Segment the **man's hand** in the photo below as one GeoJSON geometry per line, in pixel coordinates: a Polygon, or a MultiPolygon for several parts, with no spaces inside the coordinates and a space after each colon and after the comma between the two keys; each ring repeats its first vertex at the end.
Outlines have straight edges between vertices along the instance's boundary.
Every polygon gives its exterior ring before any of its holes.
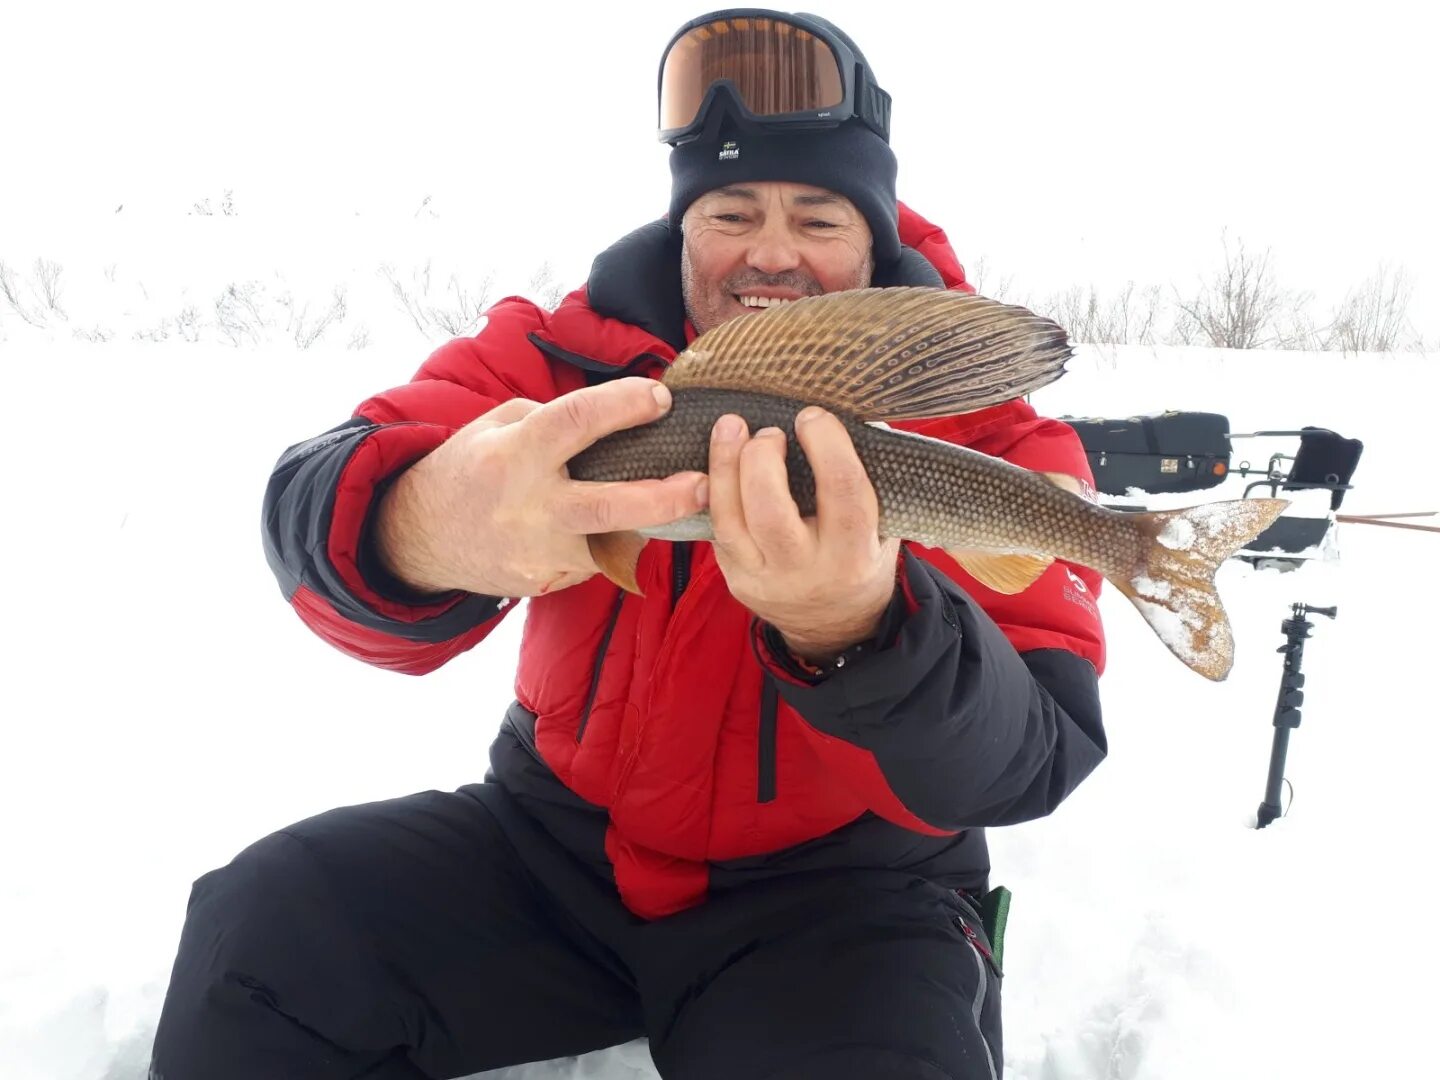
{"type": "Polygon", "coordinates": [[[710,506],[716,559],[736,600],[779,630],[794,653],[807,661],[826,661],[853,644],[872,638],[894,591],[899,539],[881,541],[878,536],[878,501],[847,431],[836,417],[817,407],[808,407],[796,417],[796,434],[816,479],[817,517],[803,520],[789,492],[784,434],[775,428],[762,429],[751,438],[741,417],[724,415],[712,430],[710,454],[710,506]]]}
{"type": "Polygon", "coordinates": [[[566,394],[544,405],[524,399],[509,400],[473,421],[412,467],[392,486],[378,512],[377,536],[380,555],[397,578],[423,592],[457,589],[489,595],[515,597],[538,595],[580,583],[597,572],[585,539],[588,534],[641,528],[665,523],[696,513],[705,507],[704,473],[682,473],[660,480],[625,483],[587,483],[569,479],[564,464],[606,434],[659,419],[672,404],[669,389],[651,379],[627,378],[566,394]]]}

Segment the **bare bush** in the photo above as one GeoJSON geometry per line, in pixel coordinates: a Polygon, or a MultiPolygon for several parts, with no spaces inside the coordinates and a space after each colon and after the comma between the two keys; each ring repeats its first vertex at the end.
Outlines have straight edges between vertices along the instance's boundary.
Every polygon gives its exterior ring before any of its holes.
{"type": "Polygon", "coordinates": [[[199,309],[193,304],[187,304],[176,316],[174,322],[177,333],[188,342],[195,343],[200,341],[203,330],[203,324],[199,309]]]}
{"type": "Polygon", "coordinates": [[[551,262],[545,261],[535,272],[531,278],[527,295],[540,306],[551,311],[555,310],[569,292],[558,280],[551,262]]]}
{"type": "Polygon", "coordinates": [[[1034,310],[1054,320],[1066,329],[1072,341],[1096,344],[1154,344],[1156,325],[1163,303],[1159,286],[1148,286],[1137,293],[1135,284],[1131,282],[1114,297],[1103,298],[1093,285],[1086,289],[1076,286],[1062,293],[1053,294],[1035,305],[1034,310]]]}
{"type": "Polygon", "coordinates": [[[333,325],[343,320],[347,311],[345,288],[337,286],[332,295],[331,304],[312,320],[308,318],[309,304],[303,306],[297,314],[293,312],[287,328],[288,332],[299,348],[308,349],[333,325]]]}
{"type": "Polygon", "coordinates": [[[1275,347],[1284,350],[1315,352],[1325,350],[1329,328],[1316,323],[1313,316],[1313,292],[1291,293],[1275,320],[1275,347]]]}
{"type": "Polygon", "coordinates": [[[261,308],[263,301],[263,287],[259,282],[247,281],[239,284],[231,283],[215,301],[216,328],[234,347],[247,343],[258,344],[262,341],[266,320],[261,308]]]}
{"type": "MultiPolygon", "coordinates": [[[[188,212],[189,216],[204,216],[209,217],[216,216],[217,212],[210,198],[207,196],[194,202],[188,212]]],[[[219,215],[227,217],[237,216],[233,189],[225,189],[219,203],[219,215]]]]}
{"type": "MultiPolygon", "coordinates": [[[[417,294],[423,295],[428,289],[430,263],[426,262],[423,269],[423,285],[412,292],[400,279],[394,267],[388,263],[381,266],[380,272],[390,286],[393,297],[398,305],[410,318],[422,335],[430,336],[423,308],[417,294]]],[[[418,285],[421,279],[421,271],[412,272],[412,280],[418,285]]]]}
{"type": "Polygon", "coordinates": [[[476,331],[487,307],[489,294],[493,286],[493,277],[487,276],[473,287],[465,285],[456,274],[450,276],[445,294],[431,298],[432,264],[428,261],[411,272],[409,285],[402,280],[392,265],[384,264],[379,271],[389,284],[396,303],[410,318],[422,335],[431,340],[441,335],[451,338],[467,336],[476,331]]]}
{"type": "Polygon", "coordinates": [[[132,336],[132,340],[156,342],[168,340],[171,333],[172,324],[170,319],[162,319],[159,323],[152,327],[143,328],[135,331],[132,336]]]}
{"type": "Polygon", "coordinates": [[[992,269],[987,256],[981,255],[974,260],[966,271],[966,277],[980,295],[1002,302],[1013,303],[1022,303],[1015,298],[1014,279],[1013,275],[1000,275],[992,269]]]}
{"type": "Polygon", "coordinates": [[[1259,257],[1246,253],[1243,242],[1238,240],[1233,253],[1227,240],[1222,238],[1225,259],[1223,267],[1188,300],[1176,293],[1178,310],[1188,318],[1187,328],[1197,330],[1201,341],[1216,347],[1239,349],[1257,348],[1276,341],[1276,319],[1286,305],[1286,294],[1275,282],[1269,249],[1259,257]]]}
{"type": "Polygon", "coordinates": [[[367,348],[370,344],[370,333],[368,328],[362,324],[353,328],[346,346],[347,349],[359,351],[367,348]]]}
{"type": "Polygon", "coordinates": [[[75,328],[73,334],[76,339],[96,343],[105,343],[113,339],[115,333],[96,324],[95,326],[88,328],[75,328]]]}
{"type": "Polygon", "coordinates": [[[1348,353],[1367,351],[1386,352],[1401,349],[1420,349],[1421,343],[1408,318],[1408,308],[1414,285],[1405,271],[1380,265],[1376,272],[1347,294],[1333,315],[1323,347],[1348,353]]]}
{"type": "Polygon", "coordinates": [[[453,302],[447,306],[435,306],[431,312],[431,319],[452,338],[473,334],[477,329],[488,305],[488,297],[493,284],[493,278],[487,276],[471,289],[462,284],[457,276],[452,275],[449,281],[449,292],[453,302]]]}
{"type": "Polygon", "coordinates": [[[62,268],[58,263],[42,258],[37,258],[34,267],[34,288],[45,308],[64,319],[66,315],[59,302],[61,290],[60,280],[62,268]]]}
{"type": "Polygon", "coordinates": [[[36,327],[43,327],[47,324],[42,312],[31,310],[21,297],[20,285],[13,269],[0,260],[0,295],[24,322],[36,327]]]}

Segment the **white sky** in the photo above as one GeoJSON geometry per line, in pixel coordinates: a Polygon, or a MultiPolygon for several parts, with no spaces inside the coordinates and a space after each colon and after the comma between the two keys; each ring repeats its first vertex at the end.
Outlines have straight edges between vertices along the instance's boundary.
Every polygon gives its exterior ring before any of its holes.
{"type": "MultiPolygon", "coordinates": [[[[1284,283],[1334,298],[1382,261],[1406,265],[1418,283],[1411,314],[1432,340],[1440,329],[1440,213],[1434,204],[1440,83],[1433,54],[1435,17],[1425,3],[1162,2],[834,2],[808,4],[856,38],[895,100],[893,142],[901,163],[900,196],[946,228],[965,262],[979,258],[1038,292],[1079,283],[1191,283],[1218,259],[1222,228],[1256,249],[1272,246],[1284,283]]],[[[10,0],[0,21],[0,258],[9,232],[70,232],[125,205],[127,215],[183,213],[193,201],[232,189],[241,212],[316,218],[409,218],[422,201],[496,251],[517,244],[578,274],[595,250],[664,209],[668,184],[664,150],[653,138],[657,54],[676,27],[708,6],[668,3],[247,2],[34,3],[10,0]]]]}

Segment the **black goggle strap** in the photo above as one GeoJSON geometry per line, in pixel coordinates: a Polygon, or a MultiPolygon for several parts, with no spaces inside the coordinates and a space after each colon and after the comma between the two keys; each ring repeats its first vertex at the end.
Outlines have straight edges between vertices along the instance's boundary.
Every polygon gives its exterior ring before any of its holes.
{"type": "Polygon", "coordinates": [[[866,69],[857,65],[854,77],[854,113],[882,138],[888,143],[891,111],[891,96],[873,82],[866,69]]]}

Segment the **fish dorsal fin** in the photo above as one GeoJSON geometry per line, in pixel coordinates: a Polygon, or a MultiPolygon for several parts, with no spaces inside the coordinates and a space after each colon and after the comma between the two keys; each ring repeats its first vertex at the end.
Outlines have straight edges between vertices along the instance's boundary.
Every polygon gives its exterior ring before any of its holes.
{"type": "Polygon", "coordinates": [[[772,394],[816,404],[862,420],[916,419],[970,412],[1024,395],[1061,377],[1071,350],[1062,327],[1022,307],[1003,304],[988,298],[932,288],[901,287],[854,290],[810,297],[730,320],[698,337],[665,373],[664,382],[673,390],[701,388],[772,394]]]}
{"type": "Polygon", "coordinates": [[[946,551],[968,573],[982,584],[996,592],[1008,595],[1022,592],[1037,580],[1054,561],[1053,557],[1024,554],[1006,554],[973,550],[956,550],[946,551]]]}

